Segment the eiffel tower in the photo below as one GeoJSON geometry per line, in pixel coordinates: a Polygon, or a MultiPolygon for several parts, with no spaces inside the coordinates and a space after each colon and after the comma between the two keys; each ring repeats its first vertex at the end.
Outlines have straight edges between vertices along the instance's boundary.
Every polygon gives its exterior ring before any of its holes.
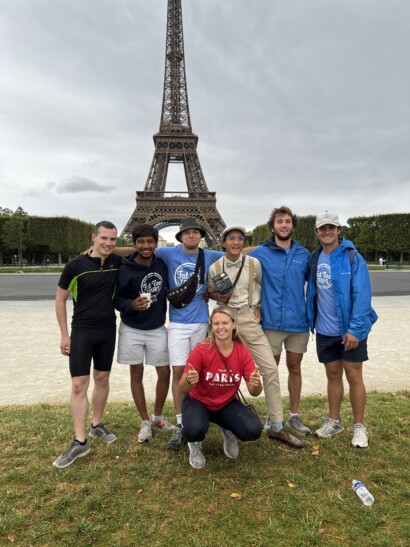
{"type": "Polygon", "coordinates": [[[154,135],[155,151],[144,190],[136,192],[136,208],[120,236],[129,239],[135,223],[150,223],[159,229],[180,224],[181,220],[186,217],[196,217],[207,230],[206,241],[208,245],[219,243],[226,225],[216,207],[216,193],[208,191],[197,153],[198,136],[192,132],[189,110],[185,67],[181,0],[168,0],[164,86],[160,127],[159,132],[154,135]],[[183,164],[188,193],[184,191],[165,192],[169,163],[183,164]]]}

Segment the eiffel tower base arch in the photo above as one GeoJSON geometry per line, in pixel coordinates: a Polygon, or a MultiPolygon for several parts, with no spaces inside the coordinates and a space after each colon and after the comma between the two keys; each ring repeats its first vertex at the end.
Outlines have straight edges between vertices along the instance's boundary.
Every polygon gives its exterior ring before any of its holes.
{"type": "Polygon", "coordinates": [[[177,192],[157,192],[137,191],[136,203],[136,207],[133,214],[121,234],[121,237],[131,240],[131,233],[134,225],[142,223],[153,224],[158,230],[172,226],[179,226],[181,219],[188,217],[195,217],[203,225],[207,232],[205,239],[209,247],[220,243],[223,231],[226,226],[219,213],[216,207],[216,192],[199,193],[177,192]]]}

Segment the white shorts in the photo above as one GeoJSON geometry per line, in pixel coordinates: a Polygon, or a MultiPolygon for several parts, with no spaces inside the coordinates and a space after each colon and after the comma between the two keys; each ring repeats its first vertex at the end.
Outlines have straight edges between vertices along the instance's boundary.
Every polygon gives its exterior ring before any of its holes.
{"type": "Polygon", "coordinates": [[[186,324],[170,322],[168,328],[168,345],[170,361],[171,366],[185,366],[189,355],[196,345],[205,339],[208,333],[208,323],[198,323],[186,324]]]}
{"type": "Polygon", "coordinates": [[[120,364],[130,365],[143,364],[155,366],[164,366],[169,365],[167,330],[165,325],[153,330],[141,330],[130,327],[121,321],[119,328],[118,350],[117,355],[117,362],[120,364]]]}

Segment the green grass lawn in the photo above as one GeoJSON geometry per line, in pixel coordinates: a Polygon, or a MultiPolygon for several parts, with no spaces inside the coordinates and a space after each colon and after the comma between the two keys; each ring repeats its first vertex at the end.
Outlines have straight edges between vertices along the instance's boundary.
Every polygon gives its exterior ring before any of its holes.
{"type": "MultiPolygon", "coordinates": [[[[255,443],[240,443],[240,455],[236,463],[226,459],[222,450],[222,442],[215,426],[211,427],[203,446],[208,465],[201,471],[189,466],[187,447],[176,453],[165,449],[169,434],[157,433],[151,443],[138,446],[136,413],[132,404],[109,404],[105,418],[108,425],[119,437],[118,442],[108,446],[95,439],[91,440],[92,453],[63,470],[56,470],[51,463],[68,445],[71,439],[71,422],[68,407],[45,405],[0,407],[1,432],[0,527],[0,545],[39,546],[87,545],[110,546],[146,545],[151,546],[185,545],[192,546],[299,546],[312,545],[397,546],[410,544],[409,428],[410,422],[410,391],[394,395],[370,393],[368,397],[367,422],[371,440],[369,449],[351,449],[351,411],[346,398],[342,410],[346,432],[325,441],[309,436],[305,450],[293,450],[264,436],[255,443]],[[365,507],[350,487],[352,479],[361,479],[376,498],[373,507],[365,507]],[[231,497],[232,492],[240,494],[240,500],[231,497]]],[[[302,400],[303,419],[313,428],[317,428],[326,412],[326,397],[309,397],[302,400]]],[[[265,414],[265,403],[258,400],[255,405],[265,414]]],[[[166,414],[172,416],[172,405],[167,405],[166,414]]]]}

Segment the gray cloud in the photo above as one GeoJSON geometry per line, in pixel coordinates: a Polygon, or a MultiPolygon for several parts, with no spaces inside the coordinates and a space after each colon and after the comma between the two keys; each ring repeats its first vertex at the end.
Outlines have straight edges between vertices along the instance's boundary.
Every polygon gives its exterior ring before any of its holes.
{"type": "Polygon", "coordinates": [[[56,191],[60,193],[73,193],[90,192],[103,193],[114,190],[116,186],[110,185],[104,185],[96,182],[82,177],[73,177],[69,179],[64,181],[56,185],[56,191]]]}
{"type": "MultiPolygon", "coordinates": [[[[190,110],[194,133],[199,135],[198,153],[209,189],[217,193],[219,211],[229,225],[242,221],[249,229],[262,221],[276,204],[287,204],[300,214],[315,214],[325,208],[336,210],[344,220],[353,215],[409,211],[410,136],[408,52],[410,48],[410,3],[406,0],[386,0],[330,2],[326,0],[260,0],[251,4],[246,0],[184,0],[183,9],[187,78],[190,110]]],[[[3,186],[2,205],[15,209],[19,204],[33,214],[67,214],[93,222],[104,216],[123,228],[135,206],[135,190],[143,190],[154,150],[152,135],[159,129],[165,48],[166,2],[111,0],[54,0],[51,10],[49,0],[20,0],[2,3],[0,15],[0,47],[3,52],[0,85],[0,182],[3,186]],[[77,192],[85,192],[81,205],[75,198],[77,192]],[[89,220],[91,194],[94,218],[89,220]],[[110,191],[109,205],[103,194],[110,191]],[[34,199],[46,194],[47,200],[34,199]]],[[[175,176],[166,190],[184,190],[184,177],[175,176]]]]}

